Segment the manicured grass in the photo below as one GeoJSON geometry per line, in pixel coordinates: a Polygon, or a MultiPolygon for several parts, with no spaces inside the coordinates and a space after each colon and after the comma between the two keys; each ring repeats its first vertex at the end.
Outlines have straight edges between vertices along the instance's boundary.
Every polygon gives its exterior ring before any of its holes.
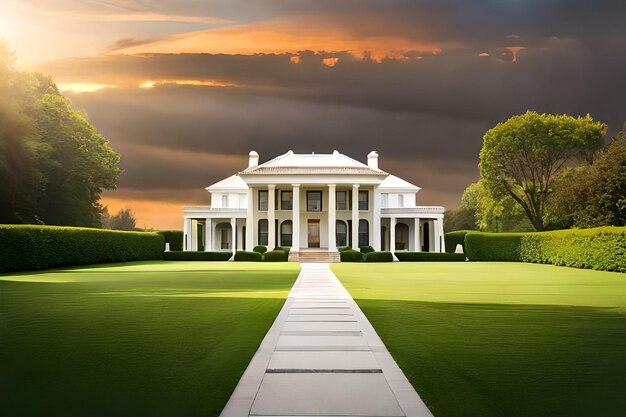
{"type": "Polygon", "coordinates": [[[436,417],[479,416],[622,416],[626,407],[626,274],[522,263],[395,263],[391,264],[334,264],[332,268],[363,310],[404,372],[436,417]]]}
{"type": "Polygon", "coordinates": [[[263,264],[215,262],[170,262],[154,261],[17,274],[0,277],[0,416],[217,416],[220,412],[282,305],[299,271],[298,264],[263,264]]]}

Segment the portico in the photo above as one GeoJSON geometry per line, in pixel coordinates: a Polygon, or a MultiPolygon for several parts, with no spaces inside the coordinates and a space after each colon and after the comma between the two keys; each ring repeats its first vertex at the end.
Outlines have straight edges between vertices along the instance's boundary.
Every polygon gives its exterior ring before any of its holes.
{"type": "Polygon", "coordinates": [[[299,252],[309,250],[336,252],[339,247],[349,246],[357,250],[362,246],[371,246],[376,250],[410,250],[443,251],[442,229],[443,207],[415,206],[415,196],[419,188],[378,168],[378,153],[370,152],[367,165],[334,151],[332,154],[295,154],[291,151],[260,165],[258,153],[251,151],[248,168],[207,188],[212,197],[212,205],[208,207],[185,207],[185,250],[226,251],[251,250],[258,245],[265,245],[269,251],[279,246],[291,248],[291,258],[296,258],[299,252]]]}

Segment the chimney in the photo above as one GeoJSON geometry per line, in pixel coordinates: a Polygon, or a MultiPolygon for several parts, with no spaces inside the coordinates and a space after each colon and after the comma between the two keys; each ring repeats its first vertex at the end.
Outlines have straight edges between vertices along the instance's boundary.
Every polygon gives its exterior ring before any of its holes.
{"type": "Polygon", "coordinates": [[[256,151],[252,150],[254,151],[250,151],[249,156],[249,163],[248,168],[254,167],[258,165],[259,163],[259,155],[256,151]]]}
{"type": "Polygon", "coordinates": [[[378,170],[378,153],[375,151],[373,151],[369,153],[367,159],[368,157],[367,163],[370,168],[378,170]]]}

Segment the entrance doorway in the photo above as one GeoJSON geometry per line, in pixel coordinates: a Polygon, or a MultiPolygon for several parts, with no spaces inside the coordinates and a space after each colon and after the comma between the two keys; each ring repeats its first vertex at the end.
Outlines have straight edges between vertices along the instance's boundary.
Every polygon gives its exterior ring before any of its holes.
{"type": "Polygon", "coordinates": [[[308,248],[320,248],[320,219],[308,219],[308,248]]]}

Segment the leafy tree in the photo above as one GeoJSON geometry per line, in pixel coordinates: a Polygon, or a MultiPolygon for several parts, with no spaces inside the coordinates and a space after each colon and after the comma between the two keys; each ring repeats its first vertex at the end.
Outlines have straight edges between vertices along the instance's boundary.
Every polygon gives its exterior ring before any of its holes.
{"type": "Polygon", "coordinates": [[[548,207],[548,213],[552,223],[556,227],[575,227],[622,226],[626,225],[626,125],[624,131],[618,133],[607,145],[595,155],[592,164],[582,166],[566,171],[559,179],[554,193],[548,207]]]}
{"type": "Polygon", "coordinates": [[[115,230],[120,230],[131,231],[136,229],[136,219],[133,213],[131,208],[123,208],[119,210],[116,214],[111,216],[108,211],[108,207],[104,207],[102,211],[102,224],[104,228],[115,230]]]}
{"type": "Polygon", "coordinates": [[[100,206],[99,201],[102,190],[115,188],[120,171],[119,156],[110,147],[107,140],[90,125],[85,114],[74,111],[68,100],[60,94],[54,82],[48,77],[41,74],[16,71],[12,65],[13,57],[4,44],[0,44],[0,135],[0,223],[32,223],[100,227],[100,206]]]}
{"type": "Polygon", "coordinates": [[[521,207],[535,229],[540,231],[545,229],[546,204],[556,177],[569,164],[589,159],[598,148],[606,131],[606,125],[595,121],[589,116],[575,118],[567,115],[540,114],[530,111],[522,115],[515,116],[489,130],[484,136],[483,146],[480,153],[480,171],[486,187],[496,197],[509,196],[521,207]]]}

